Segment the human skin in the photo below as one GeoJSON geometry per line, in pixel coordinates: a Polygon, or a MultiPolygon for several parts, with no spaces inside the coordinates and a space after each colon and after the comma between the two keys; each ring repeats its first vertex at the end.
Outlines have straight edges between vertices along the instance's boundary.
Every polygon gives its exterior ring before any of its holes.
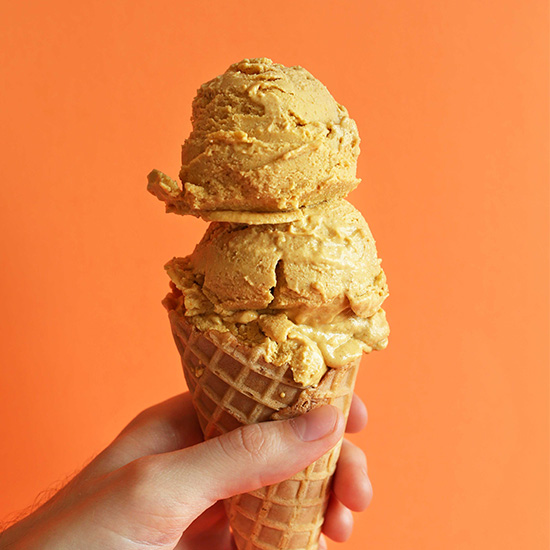
{"type": "MultiPolygon", "coordinates": [[[[347,424],[341,412],[330,406],[324,406],[298,418],[247,426],[205,442],[192,406],[190,394],[184,393],[143,411],[126,427],[108,447],[52,498],[31,514],[0,534],[0,550],[62,550],[76,548],[87,550],[228,550],[235,549],[221,499],[281,481],[307,466],[335,445],[346,431],[353,433],[365,428],[367,420],[366,408],[356,395],[353,400],[347,424]]],[[[370,503],[372,492],[363,451],[344,439],[323,530],[324,534],[335,541],[344,542],[351,533],[353,522],[351,511],[363,511],[370,503]]],[[[327,548],[323,536],[319,548],[327,548]]]]}

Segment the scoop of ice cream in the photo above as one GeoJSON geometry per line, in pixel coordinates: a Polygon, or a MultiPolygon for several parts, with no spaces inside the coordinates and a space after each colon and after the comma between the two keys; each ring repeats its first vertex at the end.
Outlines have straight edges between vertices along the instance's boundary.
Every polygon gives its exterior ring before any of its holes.
{"type": "MultiPolygon", "coordinates": [[[[191,256],[172,260],[167,266],[168,273],[177,286],[183,278],[193,277],[210,304],[219,312],[230,312],[246,310],[283,310],[293,317],[306,320],[311,313],[315,318],[323,317],[326,322],[349,307],[356,315],[368,317],[376,312],[387,295],[385,276],[378,259],[374,240],[367,224],[360,212],[345,200],[338,200],[295,223],[260,225],[247,225],[213,222],[191,256]]],[[[202,300],[200,305],[189,304],[188,309],[202,313],[202,300]]]]}
{"type": "Polygon", "coordinates": [[[282,224],[248,225],[219,222],[213,222],[191,256],[184,258],[174,258],[166,267],[171,280],[181,292],[186,315],[201,329],[230,330],[254,346],[265,346],[267,359],[276,362],[287,362],[292,366],[296,380],[306,385],[317,382],[328,367],[341,366],[360,356],[362,352],[386,347],[388,327],[381,305],[388,294],[385,276],[376,253],[375,243],[367,224],[358,210],[345,200],[335,200],[295,222],[282,224]]]}
{"type": "Polygon", "coordinates": [[[248,221],[233,213],[284,212],[318,204],[331,199],[344,197],[357,185],[356,164],[359,151],[359,139],[356,126],[344,107],[338,104],[325,87],[306,70],[298,66],[286,67],[264,58],[244,60],[231,66],[225,73],[201,86],[193,103],[193,131],[183,145],[180,176],[182,187],[159,171],[153,171],[149,177],[149,189],[166,203],[168,211],[196,214],[213,220],[211,213],[216,212],[216,219],[231,221],[248,221]]]}

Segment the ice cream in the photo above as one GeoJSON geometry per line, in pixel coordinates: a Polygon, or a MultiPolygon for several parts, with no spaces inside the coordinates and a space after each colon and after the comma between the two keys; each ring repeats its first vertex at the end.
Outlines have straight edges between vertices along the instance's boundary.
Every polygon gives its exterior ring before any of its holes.
{"type": "Polygon", "coordinates": [[[381,305],[388,293],[385,276],[377,256],[373,238],[365,221],[358,210],[345,200],[339,199],[298,221],[281,224],[253,225],[213,222],[191,256],[185,258],[174,258],[166,267],[170,278],[183,295],[183,305],[190,322],[201,330],[229,331],[248,344],[262,349],[267,360],[279,365],[290,364],[296,380],[306,386],[318,383],[327,368],[345,365],[367,351],[384,348],[387,342],[388,326],[381,305]]]}
{"type": "MultiPolygon", "coordinates": [[[[285,67],[264,58],[243,60],[201,87],[193,104],[193,129],[182,150],[181,184],[155,169],[148,176],[148,190],[165,203],[168,212],[199,216],[212,222],[194,252],[185,258],[175,257],[165,265],[172,289],[164,300],[189,389],[205,438],[214,437],[245,424],[295,416],[327,402],[348,413],[362,353],[386,348],[389,330],[382,305],[389,292],[370,229],[359,211],[343,198],[359,183],[356,174],[359,140],[355,123],[318,80],[301,67],[285,67]]],[[[239,550],[316,550],[330,493],[330,483],[338,458],[341,443],[310,466],[282,483],[233,497],[225,502],[233,534],[239,550]]]]}
{"type": "Polygon", "coordinates": [[[286,67],[263,58],[242,61],[233,65],[223,74],[201,86],[193,103],[193,130],[182,148],[181,188],[176,182],[160,172],[154,171],[149,175],[150,189],[167,203],[167,210],[183,214],[201,215],[207,219],[240,220],[239,212],[288,212],[347,195],[359,182],[356,176],[356,164],[359,151],[359,139],[355,122],[349,117],[346,109],[335,101],[324,85],[302,67],[286,67]]]}

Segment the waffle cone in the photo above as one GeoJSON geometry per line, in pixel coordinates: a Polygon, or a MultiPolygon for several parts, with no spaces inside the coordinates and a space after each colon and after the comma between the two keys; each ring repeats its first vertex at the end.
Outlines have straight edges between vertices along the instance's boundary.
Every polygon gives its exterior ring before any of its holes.
{"type": "MultiPolygon", "coordinates": [[[[200,331],[191,325],[181,311],[169,308],[169,316],[175,341],[181,356],[184,373],[205,439],[218,436],[243,425],[297,416],[324,404],[330,404],[341,409],[347,417],[352,399],[359,359],[339,369],[329,369],[316,387],[305,388],[293,380],[292,371],[266,362],[258,350],[242,344],[229,332],[200,331]]],[[[341,449],[341,443],[308,467],[285,481],[227,499],[225,505],[238,550],[314,550],[318,548],[318,542],[330,493],[331,481],[341,449]]]]}

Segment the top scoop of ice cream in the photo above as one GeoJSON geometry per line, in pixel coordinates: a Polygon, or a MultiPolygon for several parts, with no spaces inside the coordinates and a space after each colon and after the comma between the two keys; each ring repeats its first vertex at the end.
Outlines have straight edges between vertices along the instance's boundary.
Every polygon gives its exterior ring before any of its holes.
{"type": "Polygon", "coordinates": [[[349,117],[346,109],[335,101],[325,86],[300,66],[287,67],[262,58],[244,60],[231,66],[225,73],[202,85],[193,103],[193,130],[183,146],[180,176],[183,188],[158,171],[150,173],[150,190],[167,203],[167,210],[236,222],[239,212],[282,212],[295,210],[345,196],[357,185],[356,164],[359,151],[359,138],[355,122],[349,117]]]}

